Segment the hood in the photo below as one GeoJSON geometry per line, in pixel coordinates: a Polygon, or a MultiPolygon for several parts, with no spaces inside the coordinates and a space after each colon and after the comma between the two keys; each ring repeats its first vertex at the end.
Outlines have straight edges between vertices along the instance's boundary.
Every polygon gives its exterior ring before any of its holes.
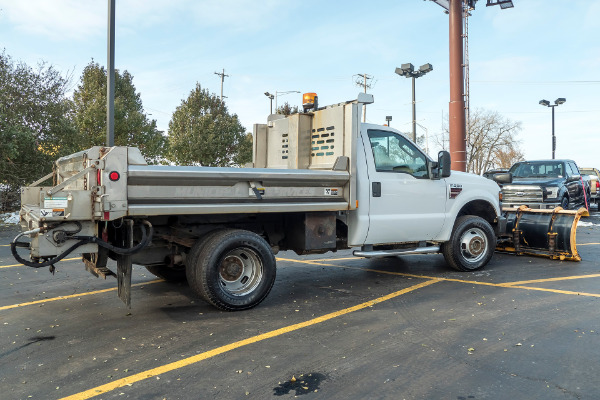
{"type": "Polygon", "coordinates": [[[535,178],[517,178],[513,177],[512,183],[507,185],[526,185],[549,186],[561,186],[565,183],[565,178],[556,178],[552,177],[542,178],[539,177],[535,178]]]}
{"type": "Polygon", "coordinates": [[[495,181],[488,179],[476,174],[459,171],[452,170],[450,177],[444,179],[446,179],[448,183],[464,184],[468,183],[471,184],[475,184],[480,186],[489,188],[493,191],[499,191],[499,186],[495,181]]]}

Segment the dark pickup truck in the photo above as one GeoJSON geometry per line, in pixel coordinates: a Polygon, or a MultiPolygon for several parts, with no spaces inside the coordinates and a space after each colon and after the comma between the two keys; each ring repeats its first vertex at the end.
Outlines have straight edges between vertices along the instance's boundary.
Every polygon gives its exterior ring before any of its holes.
{"type": "Polygon", "coordinates": [[[585,207],[589,200],[589,183],[583,179],[575,162],[571,160],[540,160],[536,161],[523,161],[514,164],[509,171],[512,175],[512,183],[502,185],[502,197],[503,207],[518,207],[522,205],[526,205],[531,208],[552,209],[559,206],[565,209],[585,207]]]}

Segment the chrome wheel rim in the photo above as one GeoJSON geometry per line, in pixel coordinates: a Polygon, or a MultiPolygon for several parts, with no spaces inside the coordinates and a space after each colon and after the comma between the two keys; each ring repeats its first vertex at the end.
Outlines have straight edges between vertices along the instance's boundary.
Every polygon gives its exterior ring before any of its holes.
{"type": "Polygon", "coordinates": [[[219,278],[219,283],[223,291],[233,296],[242,296],[250,294],[257,288],[261,281],[263,276],[263,268],[261,260],[253,250],[246,248],[238,248],[228,252],[222,259],[218,268],[219,278]]]}
{"type": "Polygon", "coordinates": [[[468,263],[477,263],[485,257],[488,246],[488,241],[484,231],[478,228],[470,228],[464,232],[460,240],[460,250],[463,257],[468,263]]]}

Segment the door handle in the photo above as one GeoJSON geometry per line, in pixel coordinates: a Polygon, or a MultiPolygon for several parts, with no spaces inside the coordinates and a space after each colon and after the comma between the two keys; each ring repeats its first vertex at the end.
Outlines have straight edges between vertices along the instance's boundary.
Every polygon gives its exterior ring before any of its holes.
{"type": "Polygon", "coordinates": [[[372,197],[381,197],[381,182],[372,182],[372,197]]]}

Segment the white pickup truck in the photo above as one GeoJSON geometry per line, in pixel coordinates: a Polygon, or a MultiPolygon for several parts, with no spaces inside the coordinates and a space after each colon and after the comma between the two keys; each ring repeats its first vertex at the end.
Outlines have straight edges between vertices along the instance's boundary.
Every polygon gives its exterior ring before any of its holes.
{"type": "Polygon", "coordinates": [[[29,266],[54,268],[54,264],[72,252],[82,254],[87,269],[96,275],[115,275],[107,266],[107,258],[116,259],[119,295],[126,304],[130,305],[131,263],[143,265],[152,273],[167,280],[187,280],[196,294],[221,310],[239,310],[254,307],[267,296],[275,280],[276,266],[274,255],[280,250],[292,250],[299,254],[318,253],[358,247],[354,255],[364,257],[380,257],[422,253],[443,253],[448,264],[457,270],[468,271],[484,267],[493,255],[498,235],[504,232],[507,220],[501,216],[498,186],[495,182],[472,174],[450,171],[449,152],[441,151],[437,160],[432,160],[400,132],[390,127],[360,123],[362,105],[374,102],[371,95],[360,94],[356,100],[285,116],[271,114],[267,124],[255,124],[253,166],[246,168],[221,168],[147,165],[139,150],[132,147],[95,147],[57,160],[54,175],[55,187],[40,187],[35,184],[23,189],[20,217],[23,232],[13,241],[12,250],[16,259],[29,266]],[[30,257],[26,261],[17,251],[18,247],[29,247],[30,257]],[[20,241],[28,235],[31,241],[20,241]]]}

